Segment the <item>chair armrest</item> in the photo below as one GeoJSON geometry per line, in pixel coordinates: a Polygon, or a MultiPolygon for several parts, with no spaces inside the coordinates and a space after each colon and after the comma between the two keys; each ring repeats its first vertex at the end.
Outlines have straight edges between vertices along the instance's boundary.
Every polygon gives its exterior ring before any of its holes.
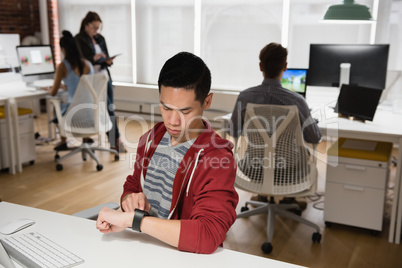
{"type": "Polygon", "coordinates": [[[95,220],[97,219],[99,213],[102,208],[107,207],[116,210],[120,208],[120,205],[117,203],[113,202],[110,202],[103,204],[75,213],[71,215],[74,216],[88,219],[95,220]]]}

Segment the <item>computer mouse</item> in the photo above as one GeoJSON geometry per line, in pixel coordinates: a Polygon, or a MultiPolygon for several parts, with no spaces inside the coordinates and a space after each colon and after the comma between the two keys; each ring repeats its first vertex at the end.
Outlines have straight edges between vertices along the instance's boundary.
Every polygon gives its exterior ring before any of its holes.
{"type": "Polygon", "coordinates": [[[17,220],[13,220],[6,224],[0,227],[0,231],[1,233],[6,235],[11,234],[17,232],[34,224],[35,222],[34,220],[28,219],[15,219],[17,220]]]}

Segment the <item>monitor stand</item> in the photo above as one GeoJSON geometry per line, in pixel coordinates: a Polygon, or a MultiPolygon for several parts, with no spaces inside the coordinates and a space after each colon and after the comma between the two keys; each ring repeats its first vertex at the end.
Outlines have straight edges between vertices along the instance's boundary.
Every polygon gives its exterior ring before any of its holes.
{"type": "Polygon", "coordinates": [[[338,113],[338,117],[344,118],[347,119],[352,119],[354,121],[359,121],[363,123],[365,123],[366,120],[364,119],[358,118],[358,117],[345,114],[338,113]]]}
{"type": "Polygon", "coordinates": [[[341,85],[343,84],[347,84],[347,86],[350,82],[350,74],[351,64],[349,63],[341,63],[340,66],[340,74],[339,87],[343,86],[341,85]]]}

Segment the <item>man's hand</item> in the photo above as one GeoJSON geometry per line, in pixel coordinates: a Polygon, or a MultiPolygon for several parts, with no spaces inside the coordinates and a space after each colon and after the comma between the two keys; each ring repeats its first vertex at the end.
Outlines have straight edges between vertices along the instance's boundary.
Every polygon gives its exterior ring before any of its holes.
{"type": "Polygon", "coordinates": [[[105,207],[100,211],[96,223],[96,228],[100,230],[100,232],[105,233],[115,232],[119,232],[129,227],[131,227],[134,215],[134,213],[132,212],[122,212],[118,211],[105,207]]]}
{"type": "Polygon", "coordinates": [[[141,192],[139,193],[134,193],[128,194],[123,198],[122,203],[122,209],[126,212],[132,212],[137,208],[141,210],[146,210],[144,211],[150,212],[151,208],[151,206],[148,201],[145,195],[141,192]]]}

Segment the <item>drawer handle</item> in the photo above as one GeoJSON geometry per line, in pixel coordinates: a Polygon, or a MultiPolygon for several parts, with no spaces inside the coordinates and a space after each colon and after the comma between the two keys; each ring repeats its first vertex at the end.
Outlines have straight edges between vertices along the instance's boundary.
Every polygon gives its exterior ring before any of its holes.
{"type": "Polygon", "coordinates": [[[363,171],[367,170],[366,169],[366,167],[362,166],[349,165],[345,165],[345,168],[348,169],[363,171]]]}
{"type": "Polygon", "coordinates": [[[364,188],[362,187],[353,186],[349,185],[344,185],[344,189],[349,190],[358,191],[363,192],[364,190],[364,188]]]}

